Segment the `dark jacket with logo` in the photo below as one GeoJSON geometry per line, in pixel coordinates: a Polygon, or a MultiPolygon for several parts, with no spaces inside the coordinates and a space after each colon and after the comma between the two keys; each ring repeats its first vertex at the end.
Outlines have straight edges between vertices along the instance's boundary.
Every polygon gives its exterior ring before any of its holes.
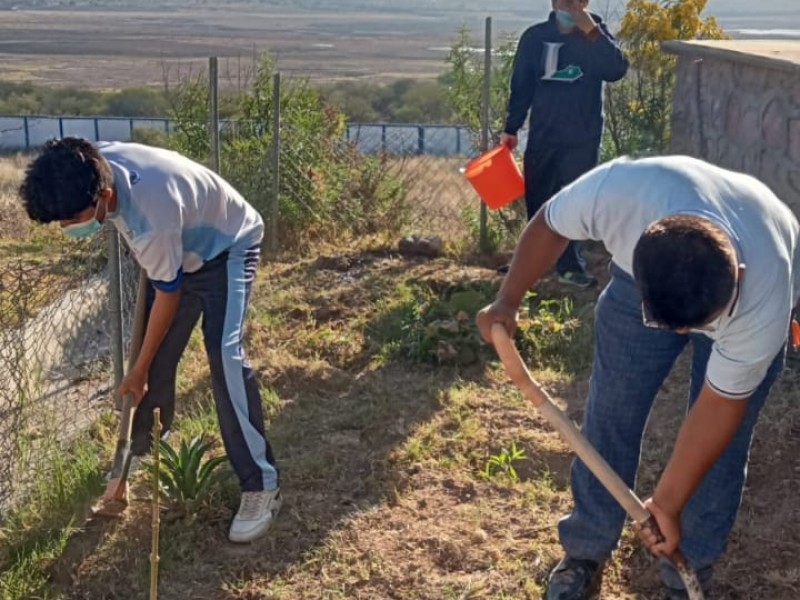
{"type": "Polygon", "coordinates": [[[598,26],[589,36],[577,28],[566,34],[559,30],[554,11],[547,21],[534,25],[524,32],[517,48],[511,84],[505,133],[516,135],[530,109],[530,127],[528,147],[535,148],[544,145],[575,146],[600,142],[603,128],[603,82],[617,81],[625,76],[629,65],[626,57],[599,16],[591,14],[598,26]]]}

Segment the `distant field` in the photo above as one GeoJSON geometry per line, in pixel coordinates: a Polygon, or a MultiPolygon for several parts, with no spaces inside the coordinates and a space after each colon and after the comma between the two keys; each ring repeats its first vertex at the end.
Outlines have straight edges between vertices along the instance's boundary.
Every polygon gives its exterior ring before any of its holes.
{"type": "MultiPolygon", "coordinates": [[[[354,13],[324,14],[282,12],[176,11],[167,13],[147,12],[116,12],[4,11],[0,15],[0,78],[15,81],[27,80],[57,85],[81,84],[94,88],[107,88],[125,85],[154,85],[162,83],[164,68],[173,72],[199,68],[208,56],[230,57],[224,68],[235,74],[241,61],[247,65],[254,54],[267,51],[277,58],[281,71],[304,75],[317,80],[365,78],[434,77],[443,71],[446,49],[460,24],[457,20],[426,16],[368,15],[354,13]]],[[[498,19],[497,31],[513,31],[515,21],[508,17],[498,19]]],[[[478,31],[482,26],[481,19],[464,22],[478,31]]]]}
{"type": "MultiPolygon", "coordinates": [[[[342,12],[301,10],[289,7],[173,9],[160,11],[0,10],[0,80],[37,82],[52,85],[83,85],[94,89],[138,85],[162,85],[166,74],[174,81],[178,74],[205,68],[206,57],[216,55],[223,58],[223,75],[229,74],[229,85],[235,85],[242,66],[250,64],[254,55],[269,50],[284,73],[305,76],[318,81],[351,79],[392,80],[405,77],[416,78],[434,77],[443,71],[447,48],[461,25],[468,26],[479,40],[483,37],[483,18],[491,11],[497,38],[517,33],[546,14],[540,3],[525,4],[516,9],[486,6],[485,14],[470,3],[470,9],[441,11],[433,1],[428,12],[390,12],[386,9],[367,12],[343,8],[342,12]]],[[[722,24],[732,31],[751,30],[762,36],[795,31],[800,39],[800,18],[794,13],[763,11],[757,16],[746,14],[738,4],[718,13],[722,24]]],[[[596,0],[592,7],[613,23],[620,12],[620,2],[596,0]]]]}

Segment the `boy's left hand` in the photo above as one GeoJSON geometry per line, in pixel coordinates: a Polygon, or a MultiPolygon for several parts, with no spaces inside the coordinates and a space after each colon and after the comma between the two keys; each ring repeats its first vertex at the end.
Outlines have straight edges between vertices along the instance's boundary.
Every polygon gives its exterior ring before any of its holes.
{"type": "Polygon", "coordinates": [[[680,515],[673,515],[668,513],[661,508],[650,497],[644,504],[647,509],[656,521],[663,537],[663,541],[658,540],[655,534],[649,527],[645,527],[642,523],[635,524],[634,528],[651,553],[657,556],[669,556],[678,548],[681,538],[680,515]]]}
{"type": "Polygon", "coordinates": [[[147,378],[146,374],[134,369],[125,377],[117,390],[117,393],[120,398],[127,394],[133,394],[136,406],[139,405],[147,389],[147,378]]]}

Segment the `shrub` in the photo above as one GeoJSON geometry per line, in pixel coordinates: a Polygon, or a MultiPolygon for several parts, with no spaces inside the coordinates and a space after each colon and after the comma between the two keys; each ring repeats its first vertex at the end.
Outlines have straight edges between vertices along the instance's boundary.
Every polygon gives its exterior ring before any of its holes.
{"type": "MultiPolygon", "coordinates": [[[[279,194],[280,231],[282,246],[288,247],[309,236],[327,238],[398,230],[404,224],[408,209],[403,181],[389,156],[366,156],[345,141],[345,117],[335,109],[324,105],[318,92],[302,80],[288,80],[281,87],[281,138],[279,194]]],[[[233,106],[231,119],[221,136],[222,173],[266,218],[270,215],[275,174],[273,169],[274,65],[269,56],[263,56],[256,65],[248,88],[230,100],[233,106]]],[[[178,150],[196,159],[207,160],[209,152],[207,85],[202,76],[182,82],[172,96],[172,110],[176,126],[174,144],[178,150]]]]}

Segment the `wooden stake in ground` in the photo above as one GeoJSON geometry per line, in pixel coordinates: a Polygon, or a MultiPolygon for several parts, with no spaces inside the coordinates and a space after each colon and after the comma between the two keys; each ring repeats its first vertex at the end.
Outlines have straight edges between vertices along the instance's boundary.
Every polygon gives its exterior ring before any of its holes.
{"type": "Polygon", "coordinates": [[[159,543],[160,529],[159,475],[160,465],[160,440],[161,436],[160,415],[160,409],[154,408],[154,420],[152,438],[153,442],[152,457],[152,533],[150,563],[150,600],[157,600],[158,592],[159,543]]]}
{"type": "MultiPolygon", "coordinates": [[[[126,394],[124,398],[117,444],[112,467],[103,497],[92,510],[94,515],[107,518],[121,518],[128,505],[127,490],[127,483],[132,457],[130,450],[131,442],[131,434],[133,419],[136,408],[136,401],[132,394],[126,394]]],[[[146,308],[148,281],[146,272],[140,268],[137,296],[135,307],[128,362],[128,373],[133,367],[138,357],[143,341],[147,324],[147,313],[146,308]]]]}

